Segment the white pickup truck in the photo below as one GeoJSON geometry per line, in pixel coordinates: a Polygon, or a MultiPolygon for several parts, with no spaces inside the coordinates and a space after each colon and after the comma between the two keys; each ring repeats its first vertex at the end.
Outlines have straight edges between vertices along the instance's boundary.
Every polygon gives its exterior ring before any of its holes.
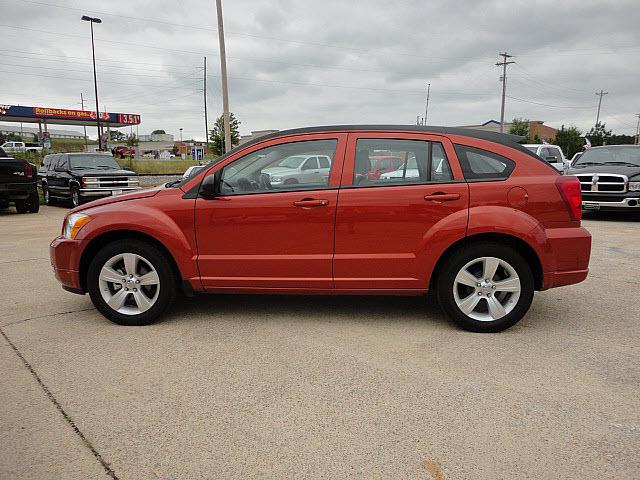
{"type": "Polygon", "coordinates": [[[28,143],[22,142],[10,141],[4,143],[1,147],[4,151],[8,153],[25,152],[42,152],[43,148],[35,143],[28,143]]]}
{"type": "Polygon", "coordinates": [[[524,144],[523,146],[539,156],[557,170],[562,173],[568,168],[569,162],[564,155],[562,149],[558,146],[550,144],[524,144]]]}

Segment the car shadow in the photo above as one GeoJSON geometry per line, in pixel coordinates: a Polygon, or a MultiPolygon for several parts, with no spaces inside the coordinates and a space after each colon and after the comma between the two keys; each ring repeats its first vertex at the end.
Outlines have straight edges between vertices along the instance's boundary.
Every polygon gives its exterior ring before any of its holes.
{"type": "Polygon", "coordinates": [[[165,323],[180,322],[202,316],[210,316],[211,320],[215,318],[250,318],[261,317],[265,319],[288,318],[298,318],[305,321],[329,321],[352,320],[365,322],[384,320],[393,320],[415,322],[430,321],[454,328],[439,307],[434,295],[403,297],[405,296],[297,295],[278,295],[207,294],[194,297],[179,297],[170,312],[161,322],[165,323]]]}

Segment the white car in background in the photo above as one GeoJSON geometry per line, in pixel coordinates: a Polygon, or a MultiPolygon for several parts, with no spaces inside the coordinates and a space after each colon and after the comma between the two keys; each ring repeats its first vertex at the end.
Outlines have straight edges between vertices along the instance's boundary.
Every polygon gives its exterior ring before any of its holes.
{"type": "Polygon", "coordinates": [[[331,166],[331,158],[326,155],[319,155],[296,155],[284,158],[277,163],[277,165],[268,167],[262,170],[262,173],[269,175],[269,180],[272,186],[291,185],[300,183],[307,184],[311,184],[316,183],[321,184],[326,182],[328,178],[331,166]]]}
{"type": "Polygon", "coordinates": [[[184,173],[182,177],[182,178],[186,178],[200,171],[207,166],[205,165],[195,165],[188,167],[188,168],[184,173]]]}
{"type": "MultiPolygon", "coordinates": [[[[403,166],[397,170],[381,174],[380,180],[386,180],[391,181],[395,179],[418,178],[420,175],[415,156],[408,159],[406,171],[403,166]]],[[[450,179],[451,172],[448,164],[444,158],[435,158],[434,156],[432,174],[434,179],[443,175],[450,179]]]]}
{"type": "Polygon", "coordinates": [[[524,144],[523,146],[540,157],[560,172],[564,172],[570,163],[566,158],[562,150],[559,146],[548,144],[524,144]]]}

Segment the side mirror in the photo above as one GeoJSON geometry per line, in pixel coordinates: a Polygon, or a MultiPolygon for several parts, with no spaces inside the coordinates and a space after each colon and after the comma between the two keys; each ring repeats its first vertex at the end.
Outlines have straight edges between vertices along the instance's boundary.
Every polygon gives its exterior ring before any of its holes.
{"type": "Polygon", "coordinates": [[[217,172],[213,175],[207,175],[203,180],[201,184],[199,193],[202,198],[209,199],[213,199],[218,195],[219,191],[218,184],[219,186],[219,181],[218,181],[220,173],[217,172]]]}

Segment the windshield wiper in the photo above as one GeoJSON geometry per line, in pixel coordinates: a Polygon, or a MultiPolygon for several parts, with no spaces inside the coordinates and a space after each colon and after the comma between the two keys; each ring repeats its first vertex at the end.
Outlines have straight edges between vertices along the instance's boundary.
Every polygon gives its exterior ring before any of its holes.
{"type": "Polygon", "coordinates": [[[604,164],[611,165],[619,165],[635,167],[640,167],[640,165],[629,162],[619,161],[606,161],[608,162],[604,162],[604,164]]]}
{"type": "Polygon", "coordinates": [[[584,166],[590,166],[603,165],[603,163],[595,162],[579,162],[574,165],[575,167],[584,166]]]}
{"type": "Polygon", "coordinates": [[[118,168],[113,166],[107,165],[98,165],[94,167],[96,168],[113,169],[118,169],[118,168]]]}
{"type": "Polygon", "coordinates": [[[170,181],[172,182],[167,182],[165,185],[165,187],[170,188],[176,186],[178,183],[183,182],[181,181],[185,179],[177,179],[179,180],[170,181]]]}

